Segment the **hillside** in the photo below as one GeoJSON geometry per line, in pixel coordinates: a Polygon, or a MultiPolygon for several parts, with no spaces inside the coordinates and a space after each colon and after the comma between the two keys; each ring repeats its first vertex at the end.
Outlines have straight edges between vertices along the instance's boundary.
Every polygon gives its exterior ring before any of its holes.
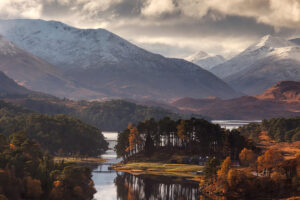
{"type": "Polygon", "coordinates": [[[212,118],[213,119],[236,119],[253,120],[276,117],[283,117],[296,116],[300,114],[300,103],[299,99],[300,89],[300,83],[291,81],[283,81],[278,83],[272,87],[268,89],[263,93],[259,95],[249,96],[245,96],[237,98],[226,100],[216,98],[206,99],[200,99],[184,98],[173,102],[172,105],[182,110],[186,110],[201,114],[212,118]]]}
{"type": "MultiPolygon", "coordinates": [[[[38,20],[23,20],[0,20],[0,34],[2,34],[21,48],[43,59],[63,72],[64,79],[73,81],[78,86],[94,91],[97,94],[91,95],[86,95],[84,99],[94,99],[105,96],[109,98],[122,98],[145,99],[169,101],[175,98],[186,97],[202,98],[209,96],[215,96],[224,98],[228,98],[239,95],[223,81],[211,73],[192,63],[179,59],[166,58],[160,55],[151,53],[134,45],[114,34],[104,29],[80,29],[69,26],[59,22],[38,20]]],[[[68,97],[75,98],[80,94],[85,94],[69,89],[75,93],[69,93],[68,97]]],[[[55,81],[59,86],[66,85],[59,81],[55,81]]],[[[56,96],[62,97],[67,96],[62,92],[56,96]]],[[[20,77],[13,78],[19,81],[20,77]]],[[[51,95],[55,91],[49,91],[51,95]]]]}
{"type": "Polygon", "coordinates": [[[19,85],[13,80],[8,77],[2,72],[0,70],[0,94],[1,96],[10,95],[22,95],[29,94],[31,91],[27,89],[26,88],[19,85]]]}
{"type": "MultiPolygon", "coordinates": [[[[64,98],[64,99],[57,98],[57,97],[29,90],[22,86],[21,86],[11,79],[7,77],[4,73],[0,72],[0,99],[10,103],[20,105],[29,110],[39,113],[54,115],[59,114],[66,114],[75,117],[104,130],[109,131],[117,131],[122,130],[127,127],[128,124],[153,118],[158,120],[167,116],[173,119],[177,119],[181,117],[188,117],[192,114],[181,112],[173,107],[169,106],[165,107],[164,104],[159,104],[154,102],[151,104],[144,102],[140,103],[136,101],[114,100],[98,102],[96,101],[75,101],[64,98]]],[[[198,117],[202,117],[199,114],[198,117]]]]}
{"type": "MultiPolygon", "coordinates": [[[[57,98],[50,97],[29,96],[24,97],[14,98],[8,97],[4,98],[5,101],[24,106],[29,109],[39,113],[52,114],[66,114],[77,118],[83,120],[83,121],[99,128],[104,131],[119,131],[125,129],[129,123],[135,123],[139,121],[147,120],[153,118],[158,120],[163,118],[167,116],[173,119],[177,119],[181,117],[188,118],[193,115],[187,113],[181,112],[174,112],[160,107],[154,106],[148,106],[140,105],[126,101],[122,100],[115,100],[100,102],[93,102],[81,101],[77,102],[66,99],[62,100],[57,98]]],[[[201,114],[196,116],[201,117],[201,114]]]]}
{"type": "Polygon", "coordinates": [[[300,47],[294,42],[288,41],[283,38],[267,35],[262,38],[256,43],[250,46],[244,51],[228,61],[213,68],[211,71],[226,81],[230,85],[237,90],[249,95],[261,93],[268,88],[280,81],[300,81],[300,47]]]}
{"type": "Polygon", "coordinates": [[[41,147],[44,151],[48,151],[52,155],[62,154],[63,155],[80,155],[97,156],[105,152],[108,144],[105,141],[100,129],[97,128],[72,117],[64,115],[55,115],[37,114],[29,110],[22,107],[13,105],[9,103],[6,103],[0,100],[0,132],[7,137],[15,133],[21,134],[35,140],[41,147]]]}
{"type": "Polygon", "coordinates": [[[101,97],[101,93],[94,92],[76,85],[73,81],[70,81],[63,77],[62,72],[58,68],[39,58],[25,51],[6,39],[2,36],[0,36],[0,71],[4,72],[7,76],[15,81],[19,84],[29,89],[36,91],[43,92],[58,96],[65,97],[81,98],[82,97],[101,97]]]}

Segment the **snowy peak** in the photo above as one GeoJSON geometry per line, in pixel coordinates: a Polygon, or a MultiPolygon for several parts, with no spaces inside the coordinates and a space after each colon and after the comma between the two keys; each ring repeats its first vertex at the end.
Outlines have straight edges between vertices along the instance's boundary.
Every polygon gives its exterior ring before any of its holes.
{"type": "Polygon", "coordinates": [[[75,68],[97,68],[100,63],[106,64],[119,63],[122,59],[126,59],[133,55],[139,56],[145,53],[145,51],[141,49],[112,33],[103,29],[80,29],[69,26],[59,22],[54,21],[34,20],[21,19],[17,20],[0,20],[0,33],[12,41],[18,46],[56,66],[66,69],[75,68]]]}
{"type": "Polygon", "coordinates": [[[200,59],[202,59],[210,56],[209,55],[209,54],[203,51],[199,51],[195,53],[194,54],[187,57],[186,58],[187,61],[194,62],[200,59]]]}
{"type": "Polygon", "coordinates": [[[213,67],[222,63],[226,61],[221,55],[211,55],[203,51],[198,51],[192,55],[185,58],[185,60],[192,62],[207,70],[209,70],[213,68],[213,67]]]}
{"type": "Polygon", "coordinates": [[[278,48],[290,46],[294,46],[295,44],[283,38],[269,35],[265,35],[267,36],[262,37],[258,42],[250,46],[246,51],[251,51],[265,47],[266,48],[278,48]]]}

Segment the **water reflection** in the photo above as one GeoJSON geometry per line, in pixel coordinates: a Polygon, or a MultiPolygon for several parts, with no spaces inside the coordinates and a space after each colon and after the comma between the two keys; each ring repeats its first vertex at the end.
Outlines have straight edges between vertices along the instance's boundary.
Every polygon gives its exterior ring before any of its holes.
{"type": "Polygon", "coordinates": [[[200,199],[199,184],[195,182],[168,176],[146,175],[133,175],[126,173],[118,174],[115,180],[115,184],[117,188],[117,199],[124,200],[191,200],[200,199]]]}
{"type": "Polygon", "coordinates": [[[118,172],[111,170],[110,165],[121,161],[121,160],[117,158],[113,148],[116,145],[117,133],[104,133],[105,138],[109,143],[109,150],[102,156],[109,160],[105,163],[100,165],[93,166],[92,180],[93,178],[97,192],[94,196],[94,200],[191,200],[200,199],[199,186],[197,182],[185,180],[185,179],[176,177],[152,175],[133,175],[126,173],[118,172]]]}

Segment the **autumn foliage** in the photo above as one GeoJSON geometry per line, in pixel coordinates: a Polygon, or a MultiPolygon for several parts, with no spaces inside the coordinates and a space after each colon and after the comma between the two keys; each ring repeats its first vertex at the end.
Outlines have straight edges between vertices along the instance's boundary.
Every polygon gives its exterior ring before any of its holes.
{"type": "Polygon", "coordinates": [[[254,165],[256,161],[257,156],[256,155],[253,151],[254,150],[250,150],[246,148],[244,148],[239,155],[239,157],[241,164],[245,166],[254,165]]]}
{"type": "Polygon", "coordinates": [[[91,177],[90,169],[70,164],[60,163],[55,163],[48,153],[43,153],[37,143],[27,138],[26,134],[20,132],[11,135],[10,140],[0,135],[0,162],[0,200],[71,200],[88,200],[93,198],[95,191],[91,177]]]}

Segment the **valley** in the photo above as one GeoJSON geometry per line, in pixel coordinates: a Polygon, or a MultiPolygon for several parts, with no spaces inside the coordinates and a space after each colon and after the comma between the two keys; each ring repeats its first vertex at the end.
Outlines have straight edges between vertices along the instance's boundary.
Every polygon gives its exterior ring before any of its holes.
{"type": "MultiPolygon", "coordinates": [[[[12,17],[0,10],[0,200],[176,200],[217,199],[277,199],[300,198],[300,46],[298,30],[267,23],[265,16],[255,19],[250,17],[252,12],[247,12],[247,17],[240,22],[236,13],[224,14],[230,1],[220,4],[219,8],[210,8],[215,1],[182,18],[186,14],[181,1],[161,2],[160,10],[156,10],[155,1],[133,1],[127,6],[126,1],[104,2],[88,1],[48,1],[36,12],[28,10],[27,14],[47,12],[44,17],[12,17]],[[58,19],[50,15],[52,8],[59,17],[68,12],[82,11],[77,15],[70,15],[66,21],[58,19]],[[117,4],[119,10],[130,11],[126,16],[126,20],[114,21],[123,14],[109,8],[117,4]],[[105,19],[108,13],[114,13],[107,22],[101,21],[98,16],[105,19]],[[141,13],[142,25],[133,15],[141,13]],[[83,25],[78,16],[86,13],[83,25]],[[240,24],[236,30],[228,27],[235,23],[240,24]],[[185,25],[175,32],[177,22],[185,25]],[[198,14],[207,8],[208,12],[199,18],[198,14]],[[258,25],[260,30],[249,30],[258,25]],[[222,31],[213,30],[222,26],[222,31]],[[48,4],[53,6],[44,10],[48,4]],[[72,3],[73,7],[65,10],[72,3]]],[[[188,11],[200,6],[185,1],[188,11]]],[[[242,7],[252,7],[244,2],[243,6],[237,7],[240,13],[242,7]]],[[[24,2],[17,10],[32,4],[24,2]]]]}

